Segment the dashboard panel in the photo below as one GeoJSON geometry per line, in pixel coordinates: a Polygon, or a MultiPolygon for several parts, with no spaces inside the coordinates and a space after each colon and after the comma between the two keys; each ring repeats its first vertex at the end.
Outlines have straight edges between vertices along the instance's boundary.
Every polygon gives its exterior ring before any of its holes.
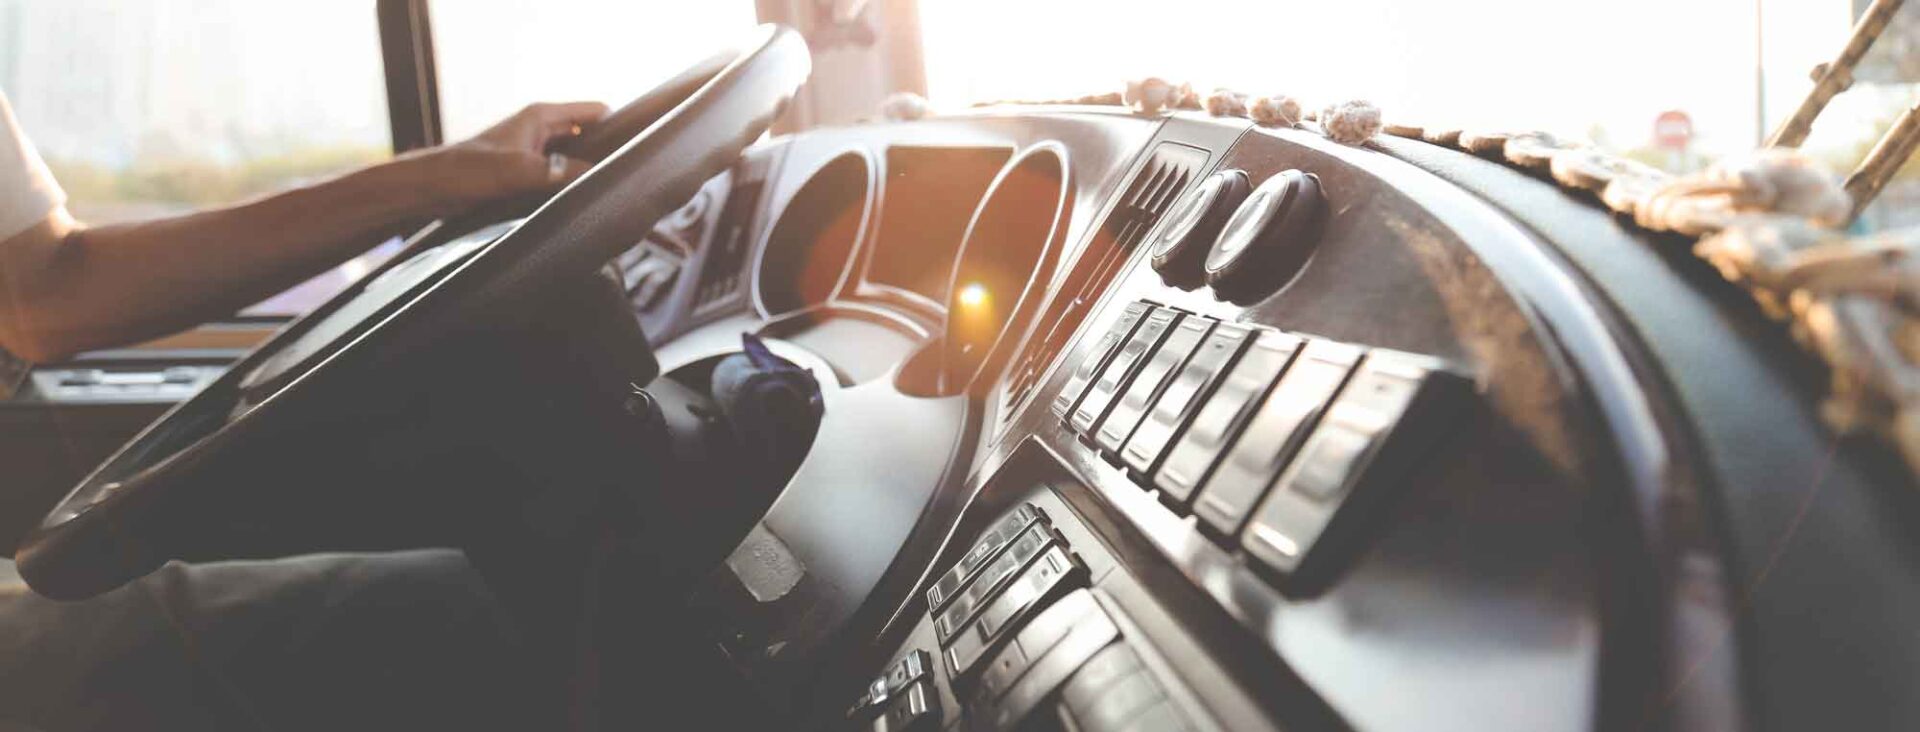
{"type": "MultiPolygon", "coordinates": [[[[1023,450],[1063,462],[1074,480],[1049,480],[1047,489],[1080,495],[1090,511],[1119,513],[1111,541],[1156,556],[1185,581],[1167,583],[1170,596],[1205,607],[1195,623],[1219,623],[1223,614],[1282,663],[1298,695],[1316,700],[1278,714],[1280,727],[1317,722],[1371,729],[1469,727],[1582,728],[1604,720],[1602,631],[1614,625],[1597,600],[1606,582],[1594,568],[1612,560],[1583,539],[1595,488],[1576,461],[1598,459],[1594,415],[1542,391],[1564,379],[1526,306],[1503,290],[1443,214],[1470,215],[1474,202],[1419,201],[1387,175],[1415,175],[1305,134],[1247,131],[1213,168],[1242,171],[1256,187],[1291,170],[1313,175],[1333,202],[1313,241],[1279,242],[1309,248],[1298,274],[1276,273],[1250,307],[1223,301],[1215,290],[1172,287],[1135,242],[1122,271],[1098,288],[1099,300],[1033,399],[1009,401],[1014,415],[995,452],[1016,465],[1023,450]],[[1215,329],[1229,335],[1212,350],[1238,352],[1193,388],[1198,406],[1172,410],[1161,457],[1127,457],[1131,436],[1215,329]],[[1396,372],[1406,410],[1352,407],[1355,398],[1381,383],[1372,369],[1396,372]],[[1538,431],[1505,428],[1518,420],[1538,423],[1538,431]],[[1429,711],[1441,703],[1459,715],[1439,718],[1429,711]],[[1308,483],[1343,487],[1305,492],[1308,483]],[[1355,423],[1373,431],[1355,440],[1355,423]]],[[[1247,647],[1243,639],[1202,655],[1230,658],[1247,647]]],[[[1200,170],[1188,175],[1181,196],[1199,188],[1200,170]]],[[[1276,673],[1247,668],[1235,675],[1259,679],[1276,673]]]]}
{"type": "MultiPolygon", "coordinates": [[[[1587,728],[1613,719],[1602,698],[1637,693],[1617,680],[1659,672],[1603,650],[1656,639],[1601,600],[1622,581],[1605,568],[1644,560],[1594,540],[1594,516],[1616,514],[1599,479],[1620,474],[1606,433],[1548,327],[1479,252],[1487,246],[1536,246],[1489,207],[1378,151],[1344,148],[1305,132],[1252,129],[1241,121],[1064,114],[968,118],[812,132],[783,141],[752,276],[758,306],[704,329],[755,329],[797,340],[842,319],[898,329],[921,344],[891,364],[835,367],[862,376],[829,397],[815,449],[748,538],[690,600],[742,680],[774,704],[854,726],[1100,724],[1073,679],[1110,664],[1155,670],[1141,682],[1172,727],[1587,728]],[[1153,265],[1154,237],[1214,172],[1231,170],[1247,179],[1246,205],[1267,208],[1219,225],[1252,262],[1230,302],[1200,272],[1164,273],[1153,265]],[[983,327],[961,289],[1019,294],[983,327]],[[927,599],[947,574],[961,578],[949,603],[927,599]],[[801,271],[816,295],[781,299],[801,271]],[[1292,247],[1282,268],[1261,247],[1292,247]],[[968,144],[921,144],[948,131],[968,144]],[[1254,235],[1277,225],[1289,232],[1273,242],[1254,235]],[[920,170],[954,171],[930,187],[920,170]],[[914,678],[887,690],[885,675],[914,678]]],[[[667,369],[687,358],[672,340],[660,349],[667,369]]]]}
{"type": "MultiPolygon", "coordinates": [[[[1722,428],[1634,322],[1617,283],[1596,279],[1583,239],[1542,223],[1556,205],[1607,237],[1645,244],[1578,198],[1465,154],[1394,139],[1344,147],[1309,130],[1255,128],[1244,120],[1040,107],[811,131],[764,143],[713,189],[728,195],[706,244],[686,254],[700,282],[728,283],[751,297],[713,298],[695,288],[652,333],[667,371],[725,352],[747,331],[812,354],[839,376],[812,452],[744,542],[702,582],[687,604],[740,684],[778,714],[824,729],[1605,729],[1649,726],[1723,729],[1803,716],[1841,699],[1903,714],[1893,685],[1819,678],[1845,654],[1870,653],[1889,667],[1912,667],[1908,647],[1827,649],[1787,640],[1834,630],[1742,615],[1729,590],[1753,557],[1722,541],[1739,521],[1715,510],[1760,487],[1718,485],[1698,437],[1722,428]]],[[[1872,495],[1893,483],[1871,451],[1844,445],[1839,492],[1872,495]]],[[[1831,446],[1794,430],[1773,432],[1779,454],[1819,455],[1831,446]]],[[[1862,590],[1896,604],[1911,596],[1903,584],[1862,590]]],[[[1710,290],[1676,308],[1740,301],[1710,290]]],[[[1759,364],[1792,358],[1777,335],[1759,364]]],[[[1895,544],[1864,552],[1910,561],[1895,544]]]]}
{"type": "MultiPolygon", "coordinates": [[[[669,380],[690,393],[750,334],[817,377],[824,414],[806,456],[729,553],[661,602],[684,666],[633,697],[711,709],[716,687],[741,716],[812,730],[1478,730],[1915,728],[1920,725],[1919,551],[1911,477],[1881,446],[1835,437],[1819,418],[1823,379],[1743,293],[1682,251],[1686,242],[1638,231],[1585,196],[1473,154],[1400,138],[1336,145],[1312,128],[1261,128],[1244,119],[1064,106],[984,109],[930,119],[811,130],[763,140],[610,263],[669,380]]],[[[30,436],[15,452],[66,455],[16,479],[61,488],[137,426],[224,372],[234,354],[224,350],[163,363],[133,352],[37,370],[0,413],[30,436]]],[[[368,285],[411,286],[403,257],[368,285]]],[[[678,418],[714,423],[692,400],[678,418]]],[[[470,234],[475,247],[514,222],[470,234]]],[[[416,245],[458,238],[453,224],[416,245]]]]}

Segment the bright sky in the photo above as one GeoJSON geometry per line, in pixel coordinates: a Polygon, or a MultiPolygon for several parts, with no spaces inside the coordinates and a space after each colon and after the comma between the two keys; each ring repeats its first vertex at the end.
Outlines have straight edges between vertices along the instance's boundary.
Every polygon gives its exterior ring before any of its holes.
{"type": "MultiPolygon", "coordinates": [[[[1754,59],[1756,3],[1764,3],[1768,120],[1782,119],[1811,85],[1806,70],[1834,54],[1848,35],[1851,0],[920,0],[931,94],[936,105],[955,109],[980,100],[1074,96],[1117,88],[1125,79],[1153,75],[1262,93],[1287,93],[1317,105],[1352,98],[1370,98],[1390,116],[1425,123],[1544,129],[1625,149],[1646,144],[1656,114],[1682,108],[1694,118],[1697,150],[1715,155],[1747,150],[1757,141],[1754,59]]],[[[300,139],[319,136],[384,143],[385,125],[371,0],[312,2],[296,0],[0,0],[0,76],[24,121],[50,156],[124,158],[156,128],[183,142],[223,140],[233,131],[300,139]]],[[[751,0],[435,0],[432,10],[448,139],[464,138],[532,100],[597,99],[618,106],[756,23],[751,0]]],[[[1809,146],[1866,139],[1858,126],[1894,101],[1856,90],[1837,99],[1809,146]]]]}
{"type": "Polygon", "coordinates": [[[430,5],[447,140],[465,138],[532,101],[597,100],[618,107],[652,88],[656,84],[746,35],[757,24],[754,3],[747,0],[438,0],[430,5]]]}
{"type": "MultiPolygon", "coordinates": [[[[1073,96],[1116,88],[1127,79],[1152,75],[1193,82],[1202,91],[1221,85],[1251,92],[1290,94],[1316,105],[1351,98],[1370,98],[1387,114],[1415,121],[1542,129],[1583,138],[1598,124],[1613,146],[1633,147],[1647,140],[1656,113],[1677,107],[1692,115],[1700,148],[1719,153],[1750,148],[1756,142],[1754,0],[921,0],[931,96],[940,107],[959,107],[979,100],[1073,96]]],[[[1809,86],[1806,71],[1843,45],[1850,25],[1848,0],[1766,0],[1769,119],[1782,118],[1809,86]]]]}

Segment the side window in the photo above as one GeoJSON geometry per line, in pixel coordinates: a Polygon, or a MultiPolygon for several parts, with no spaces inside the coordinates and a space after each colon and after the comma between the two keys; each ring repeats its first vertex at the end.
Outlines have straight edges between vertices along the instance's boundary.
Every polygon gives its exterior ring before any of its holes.
{"type": "MultiPolygon", "coordinates": [[[[69,207],[76,217],[93,225],[138,220],[240,201],[386,159],[391,149],[374,0],[0,0],[0,82],[22,125],[69,196],[69,207]]],[[[325,300],[378,260],[364,257],[246,311],[258,315],[295,315],[325,300]]]]}
{"type": "MultiPolygon", "coordinates": [[[[1816,121],[1802,147],[1845,175],[1860,165],[1902,114],[1920,102],[1920,5],[1909,3],[1895,11],[1890,23],[1852,72],[1853,84],[1834,98],[1816,121]]],[[[1857,232],[1886,231],[1920,225],[1920,156],[1914,156],[1901,165],[1872,204],[1861,212],[1853,227],[1857,232]]],[[[1769,97],[1768,110],[1776,124],[1790,115],[1814,84],[1811,75],[1789,77],[1782,82],[1786,92],[1769,97]]],[[[1823,49],[1816,62],[1824,62],[1840,49],[1836,42],[1823,49]]],[[[1855,19],[1868,3],[1854,2],[1848,19],[1855,19]]]]}

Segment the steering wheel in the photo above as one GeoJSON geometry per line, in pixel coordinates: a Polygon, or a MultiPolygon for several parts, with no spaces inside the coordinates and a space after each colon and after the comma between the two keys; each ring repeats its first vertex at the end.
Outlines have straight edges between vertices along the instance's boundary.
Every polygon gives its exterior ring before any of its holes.
{"type": "Polygon", "coordinates": [[[310,420],[353,384],[422,376],[399,367],[455,334],[500,321],[559,288],[576,287],[730,165],[769,128],[810,72],[809,52],[798,33],[766,24],[745,42],[703,61],[619,110],[560,149],[598,164],[498,238],[474,237],[418,253],[339,295],[252,352],[214,383],[158,420],[83,480],[23,540],[16,554],[17,569],[30,587],[50,599],[83,599],[116,588],[157,568],[171,557],[147,540],[158,517],[191,503],[209,471],[242,457],[262,436],[310,420]]]}

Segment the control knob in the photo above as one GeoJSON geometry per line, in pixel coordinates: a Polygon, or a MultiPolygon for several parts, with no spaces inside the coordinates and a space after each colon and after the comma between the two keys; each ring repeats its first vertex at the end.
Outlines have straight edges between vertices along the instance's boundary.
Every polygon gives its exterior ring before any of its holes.
{"type": "Polygon", "coordinates": [[[1219,299],[1243,305],[1265,298],[1294,277],[1303,268],[1317,244],[1326,216],[1326,204],[1318,177],[1294,168],[1277,173],[1254,190],[1232,215],[1204,260],[1205,280],[1219,299]]]}
{"type": "Polygon", "coordinates": [[[1212,174],[1177,202],[1167,221],[1152,241],[1150,247],[1151,264],[1167,284],[1186,290],[1193,290],[1206,284],[1202,267],[1207,254],[1226,222],[1248,194],[1250,187],[1246,174],[1239,170],[1222,170],[1212,174]]]}

